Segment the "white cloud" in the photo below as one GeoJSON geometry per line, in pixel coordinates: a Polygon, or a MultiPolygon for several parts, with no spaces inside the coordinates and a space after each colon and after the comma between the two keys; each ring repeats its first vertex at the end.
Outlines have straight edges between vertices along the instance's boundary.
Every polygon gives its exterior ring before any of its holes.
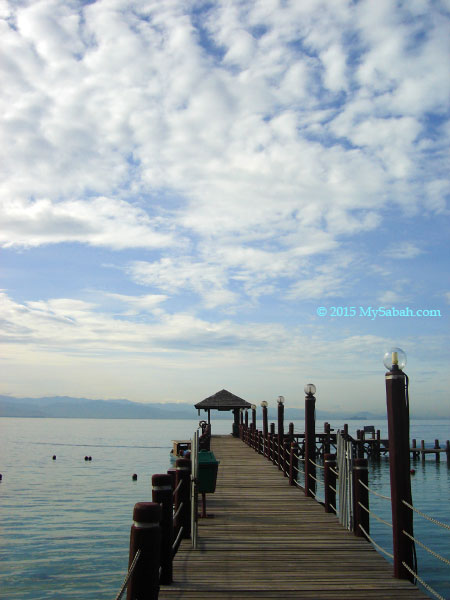
{"type": "Polygon", "coordinates": [[[391,259],[409,259],[414,258],[422,254],[425,252],[412,242],[399,242],[390,245],[384,252],[384,255],[389,257],[391,259]]]}
{"type": "Polygon", "coordinates": [[[77,242],[120,249],[133,247],[138,248],[158,248],[176,244],[173,235],[169,232],[164,231],[164,223],[161,218],[150,219],[146,212],[121,200],[102,197],[97,197],[89,201],[71,200],[53,203],[46,198],[28,202],[13,201],[3,202],[0,208],[3,226],[0,232],[0,244],[6,247],[15,246],[25,246],[30,247],[48,243],[77,242]]]}

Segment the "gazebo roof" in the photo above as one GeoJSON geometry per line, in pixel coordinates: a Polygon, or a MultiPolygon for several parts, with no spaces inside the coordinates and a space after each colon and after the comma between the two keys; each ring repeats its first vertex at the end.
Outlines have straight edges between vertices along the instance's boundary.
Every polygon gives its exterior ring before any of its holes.
{"type": "Polygon", "coordinates": [[[251,408],[251,404],[248,402],[224,389],[194,405],[196,409],[209,409],[213,409],[221,411],[232,410],[238,408],[251,408]]]}

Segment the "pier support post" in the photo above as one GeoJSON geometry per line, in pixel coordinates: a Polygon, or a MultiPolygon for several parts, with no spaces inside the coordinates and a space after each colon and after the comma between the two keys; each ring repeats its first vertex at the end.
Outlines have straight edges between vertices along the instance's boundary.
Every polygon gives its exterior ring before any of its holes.
{"type": "Polygon", "coordinates": [[[140,550],[140,555],[136,563],[128,584],[127,593],[127,600],[137,600],[143,598],[147,600],[157,600],[159,592],[159,576],[161,535],[160,528],[161,508],[159,504],[151,502],[142,502],[135,504],[133,512],[133,523],[131,527],[130,538],[129,570],[138,550],[140,550]]]}
{"type": "Polygon", "coordinates": [[[294,485],[297,480],[298,474],[298,444],[295,442],[291,442],[290,446],[289,467],[289,483],[291,486],[294,485]]]}
{"type": "Polygon", "coordinates": [[[234,419],[232,427],[232,433],[233,437],[239,437],[240,424],[239,419],[239,410],[240,409],[237,408],[233,409],[233,415],[234,419]]]}
{"type": "Polygon", "coordinates": [[[366,537],[359,525],[369,534],[369,514],[367,511],[369,509],[369,493],[365,486],[368,486],[368,461],[364,458],[355,458],[352,473],[353,482],[353,527],[355,536],[360,537],[366,537]],[[362,506],[366,507],[367,510],[362,509],[362,506]]]}
{"type": "Polygon", "coordinates": [[[289,477],[290,452],[290,444],[289,440],[284,440],[282,448],[282,470],[285,477],[289,477]]]}
{"type": "Polygon", "coordinates": [[[278,467],[281,471],[283,468],[283,457],[284,425],[284,396],[279,396],[277,401],[278,403],[278,430],[277,443],[278,441],[277,456],[278,467]]]}
{"type": "Polygon", "coordinates": [[[450,466],[450,442],[448,439],[446,442],[446,449],[447,465],[450,466]]]}
{"type": "Polygon", "coordinates": [[[168,584],[172,583],[172,556],[173,534],[173,493],[172,480],[170,475],[162,474],[154,474],[152,477],[152,501],[161,505],[161,522],[160,520],[161,534],[160,563],[161,568],[160,583],[164,584],[168,584]]]}
{"type": "Polygon", "coordinates": [[[316,399],[314,395],[316,389],[313,384],[307,384],[305,387],[305,448],[305,495],[312,497],[315,497],[316,487],[315,476],[316,478],[316,469],[315,465],[316,455],[315,413],[315,407],[316,399]]]}
{"type": "Polygon", "coordinates": [[[402,501],[412,504],[410,473],[409,409],[409,401],[407,387],[408,381],[407,377],[398,366],[398,351],[392,351],[392,366],[385,376],[389,442],[389,456],[391,491],[393,538],[394,570],[395,577],[414,581],[412,576],[402,563],[406,564],[409,568],[413,569],[413,543],[403,532],[413,535],[413,517],[412,512],[402,501]]]}
{"type": "MultiPolygon", "coordinates": [[[[440,449],[439,439],[435,439],[435,443],[434,448],[435,450],[440,449]]],[[[436,462],[440,462],[440,454],[441,453],[437,452],[435,454],[435,460],[436,462]]]]}
{"type": "Polygon", "coordinates": [[[182,458],[176,460],[176,489],[181,482],[182,482],[175,496],[175,513],[180,510],[179,516],[177,517],[176,526],[177,532],[182,526],[183,528],[182,539],[190,538],[191,532],[191,504],[190,486],[191,464],[191,460],[182,458]]]}
{"type": "Polygon", "coordinates": [[[267,446],[268,442],[268,411],[267,407],[268,405],[267,401],[262,401],[261,403],[262,411],[263,433],[264,446],[263,449],[263,455],[268,457],[268,450],[267,446]]]}
{"type": "Polygon", "coordinates": [[[336,514],[336,475],[333,471],[336,471],[336,455],[328,453],[324,455],[324,469],[325,505],[325,512],[336,514]]]}

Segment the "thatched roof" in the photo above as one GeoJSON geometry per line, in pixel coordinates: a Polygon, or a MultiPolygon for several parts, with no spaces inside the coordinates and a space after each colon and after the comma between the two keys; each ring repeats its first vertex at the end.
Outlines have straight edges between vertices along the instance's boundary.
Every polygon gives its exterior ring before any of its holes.
{"type": "Polygon", "coordinates": [[[230,410],[238,408],[251,408],[251,404],[224,389],[194,405],[196,409],[209,409],[222,410],[220,411],[230,410]]]}

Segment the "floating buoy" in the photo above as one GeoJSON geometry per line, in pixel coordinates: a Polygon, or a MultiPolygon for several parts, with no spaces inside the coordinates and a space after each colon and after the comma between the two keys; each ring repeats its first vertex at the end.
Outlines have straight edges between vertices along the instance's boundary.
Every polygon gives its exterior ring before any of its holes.
{"type": "Polygon", "coordinates": [[[55,460],[56,460],[56,455],[53,455],[52,459],[55,460]]]}
{"type": "Polygon", "coordinates": [[[2,474],[0,474],[0,482],[2,479],[2,474]]]}
{"type": "Polygon", "coordinates": [[[410,472],[411,475],[414,475],[415,473],[415,469],[411,469],[410,472]]]}
{"type": "Polygon", "coordinates": [[[133,481],[136,481],[137,479],[137,474],[133,474],[132,477],[133,481]]]}
{"type": "Polygon", "coordinates": [[[88,459],[90,461],[92,461],[92,456],[89,456],[88,459]]]}
{"type": "Polygon", "coordinates": [[[88,461],[88,456],[85,456],[84,459],[86,461],[88,461]]]}

